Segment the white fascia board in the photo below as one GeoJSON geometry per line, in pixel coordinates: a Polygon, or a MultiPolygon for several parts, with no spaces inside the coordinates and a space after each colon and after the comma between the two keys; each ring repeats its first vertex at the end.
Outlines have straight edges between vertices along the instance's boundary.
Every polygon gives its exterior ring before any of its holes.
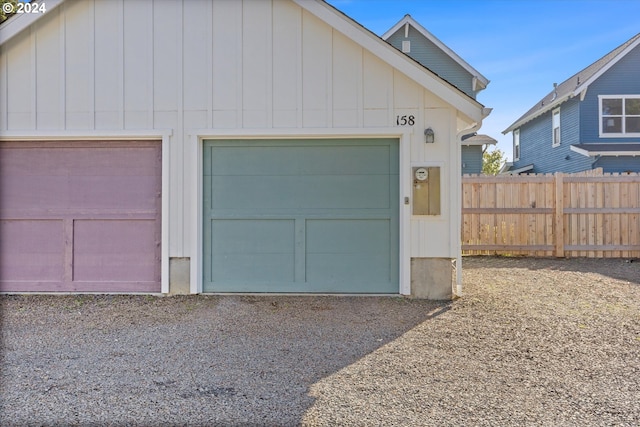
{"type": "Polygon", "coordinates": [[[409,15],[406,15],[392,27],[381,36],[382,40],[386,40],[394,34],[400,29],[408,23],[408,21],[409,15]]]}
{"type": "Polygon", "coordinates": [[[528,171],[532,169],[533,169],[533,165],[528,165],[523,167],[509,171],[506,173],[513,175],[528,171]]]}
{"type": "Polygon", "coordinates": [[[591,156],[589,151],[576,147],[575,148],[572,144],[570,147],[570,151],[571,150],[582,155],[587,157],[591,156]]]}
{"type": "Polygon", "coordinates": [[[448,103],[471,119],[472,122],[480,122],[483,118],[483,106],[479,103],[461,92],[424,67],[418,64],[372,33],[358,25],[354,25],[354,21],[344,15],[340,15],[333,8],[322,1],[310,0],[292,0],[299,6],[369,51],[425,88],[448,103]]]}
{"type": "Polygon", "coordinates": [[[465,140],[461,142],[462,147],[463,146],[475,146],[492,145],[496,145],[497,141],[496,140],[490,141],[476,141],[468,142],[465,140]]]}
{"type": "MultiPolygon", "coordinates": [[[[479,80],[483,85],[483,90],[489,84],[489,80],[456,53],[448,46],[440,41],[440,39],[435,36],[409,15],[406,15],[395,25],[408,23],[427,39],[434,44],[455,61],[470,74],[479,80]]],[[[383,40],[387,40],[395,31],[388,30],[382,37],[383,40]]]]}
{"type": "Polygon", "coordinates": [[[574,146],[570,146],[570,149],[575,152],[588,157],[607,156],[611,157],[626,156],[640,156],[640,152],[636,150],[632,151],[588,151],[574,146]]]}
{"type": "Polygon", "coordinates": [[[40,2],[46,7],[46,13],[28,13],[13,15],[0,26],[0,46],[34,23],[55,8],[61,4],[64,0],[48,0],[40,2]]]}
{"type": "Polygon", "coordinates": [[[504,174],[508,174],[508,169],[512,167],[513,166],[513,162],[505,162],[500,169],[498,173],[500,175],[504,174]]]}
{"type": "Polygon", "coordinates": [[[573,92],[575,94],[587,89],[590,84],[591,84],[605,73],[635,48],[640,45],[640,38],[636,40],[628,46],[614,58],[607,63],[599,70],[595,73],[588,79],[584,82],[575,88],[573,92]]]}
{"type": "Polygon", "coordinates": [[[549,104],[543,108],[530,115],[525,117],[518,121],[514,123],[501,133],[505,135],[510,132],[521,127],[521,126],[534,119],[551,110],[555,108],[572,97],[573,97],[576,92],[573,92],[562,97],[557,99],[549,104]]]}
{"type": "Polygon", "coordinates": [[[488,80],[485,82],[480,79],[479,76],[474,76],[472,79],[472,89],[477,92],[479,92],[485,89],[487,89],[486,88],[488,84],[488,80]]]}
{"type": "Polygon", "coordinates": [[[387,40],[392,35],[396,33],[401,27],[407,23],[419,31],[422,35],[433,43],[455,61],[481,83],[479,86],[481,91],[489,84],[489,80],[441,41],[435,36],[409,15],[405,15],[399,22],[382,36],[382,40],[387,40]]]}

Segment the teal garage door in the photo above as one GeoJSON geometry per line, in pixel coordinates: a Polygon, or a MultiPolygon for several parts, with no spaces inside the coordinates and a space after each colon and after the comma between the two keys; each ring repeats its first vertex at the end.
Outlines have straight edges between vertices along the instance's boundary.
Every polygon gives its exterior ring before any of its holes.
{"type": "Polygon", "coordinates": [[[399,293],[398,252],[399,241],[398,198],[398,141],[394,139],[332,139],[328,140],[238,140],[228,141],[208,140],[204,142],[203,249],[203,292],[399,293]]]}

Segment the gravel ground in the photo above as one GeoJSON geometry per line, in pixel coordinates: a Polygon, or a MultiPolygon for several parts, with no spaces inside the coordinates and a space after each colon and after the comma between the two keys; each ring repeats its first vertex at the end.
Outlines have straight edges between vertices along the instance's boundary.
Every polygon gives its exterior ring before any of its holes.
{"type": "Polygon", "coordinates": [[[564,260],[480,257],[464,259],[465,297],[451,302],[434,302],[385,297],[202,296],[163,297],[139,296],[2,296],[2,351],[0,363],[0,425],[5,426],[33,425],[128,426],[218,425],[443,426],[636,426],[640,425],[640,263],[620,260],[564,260]]]}

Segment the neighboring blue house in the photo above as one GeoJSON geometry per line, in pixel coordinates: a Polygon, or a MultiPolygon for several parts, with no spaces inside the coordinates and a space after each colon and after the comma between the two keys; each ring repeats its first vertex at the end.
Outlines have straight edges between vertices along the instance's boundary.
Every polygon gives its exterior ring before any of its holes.
{"type": "MultiPolygon", "coordinates": [[[[416,21],[410,15],[406,15],[382,36],[384,40],[436,74],[468,96],[476,99],[477,94],[489,85],[489,80],[470,65],[416,21]]],[[[482,172],[482,165],[483,153],[489,145],[494,145],[498,142],[490,136],[470,134],[462,138],[462,174],[478,174],[482,172]]]]}
{"type": "Polygon", "coordinates": [[[571,173],[600,168],[606,173],[640,172],[640,33],[611,52],[560,84],[554,84],[553,90],[502,133],[513,133],[513,162],[507,163],[502,173],[547,173],[560,172],[571,173]]]}

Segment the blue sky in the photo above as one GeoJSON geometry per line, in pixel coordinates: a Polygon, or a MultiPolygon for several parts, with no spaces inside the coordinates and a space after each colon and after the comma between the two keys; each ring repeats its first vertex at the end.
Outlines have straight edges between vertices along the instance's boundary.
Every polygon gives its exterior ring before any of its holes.
{"type": "Polygon", "coordinates": [[[636,0],[328,0],[328,2],[378,35],[382,35],[405,15],[409,14],[435,36],[491,81],[489,85],[478,97],[478,101],[494,109],[479,131],[498,140],[498,146],[511,160],[512,150],[512,136],[500,133],[505,129],[552,89],[554,82],[562,82],[640,32],[640,1],[636,0]]]}

